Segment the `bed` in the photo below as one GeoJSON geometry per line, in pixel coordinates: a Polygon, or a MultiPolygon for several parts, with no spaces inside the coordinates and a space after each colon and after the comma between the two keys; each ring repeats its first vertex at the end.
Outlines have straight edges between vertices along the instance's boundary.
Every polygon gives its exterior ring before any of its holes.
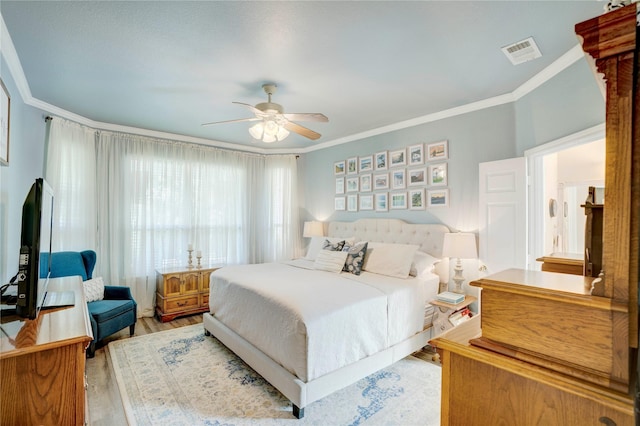
{"type": "Polygon", "coordinates": [[[327,237],[313,238],[305,258],[277,263],[226,266],[212,273],[210,279],[209,311],[203,319],[206,334],[212,334],[268,381],[292,402],[293,416],[302,418],[306,406],[383,368],[388,366],[425,346],[430,338],[432,309],[428,303],[438,293],[440,282],[448,282],[449,262],[441,257],[444,234],[450,231],[445,225],[423,224],[409,224],[397,219],[361,219],[354,222],[330,222],[327,237]],[[345,263],[353,262],[360,271],[337,271],[345,265],[341,243],[353,248],[345,263]],[[362,258],[363,249],[365,242],[367,255],[362,258]]]}

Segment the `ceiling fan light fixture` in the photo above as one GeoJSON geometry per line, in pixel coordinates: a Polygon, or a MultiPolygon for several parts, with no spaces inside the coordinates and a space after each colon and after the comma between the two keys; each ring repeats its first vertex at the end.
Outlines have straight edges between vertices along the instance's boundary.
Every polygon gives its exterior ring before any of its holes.
{"type": "Polygon", "coordinates": [[[291,133],[275,120],[271,119],[266,119],[259,122],[249,128],[249,132],[252,137],[266,143],[270,143],[284,140],[291,133]]]}
{"type": "Polygon", "coordinates": [[[277,140],[280,141],[284,140],[290,133],[288,130],[281,126],[280,126],[278,131],[276,135],[277,140]]]}
{"type": "Polygon", "coordinates": [[[253,138],[260,140],[262,137],[264,133],[264,123],[261,121],[256,124],[252,126],[249,128],[249,132],[253,138]]]}

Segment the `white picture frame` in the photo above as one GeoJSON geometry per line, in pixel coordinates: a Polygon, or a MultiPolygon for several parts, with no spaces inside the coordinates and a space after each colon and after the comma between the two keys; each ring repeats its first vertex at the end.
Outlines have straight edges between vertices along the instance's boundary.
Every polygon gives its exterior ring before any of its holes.
{"type": "Polygon", "coordinates": [[[406,188],[405,169],[401,169],[399,170],[395,170],[391,172],[391,188],[394,189],[402,189],[406,188]]]}
{"type": "Polygon", "coordinates": [[[425,190],[423,188],[419,189],[409,190],[408,202],[410,210],[425,210],[425,190]]]}
{"type": "Polygon", "coordinates": [[[360,176],[360,192],[371,192],[372,190],[372,174],[365,174],[360,176]]]}
{"type": "Polygon", "coordinates": [[[346,173],[350,175],[353,174],[357,174],[358,172],[358,158],[356,157],[351,157],[353,158],[348,158],[346,161],[346,173]]]}
{"type": "Polygon", "coordinates": [[[10,133],[10,123],[11,99],[8,91],[2,80],[0,78],[0,165],[5,166],[9,166],[9,155],[10,133]]]}
{"type": "Polygon", "coordinates": [[[389,156],[389,161],[390,167],[394,167],[405,166],[406,164],[406,148],[405,148],[398,150],[390,151],[389,156]]]}
{"type": "Polygon", "coordinates": [[[359,177],[355,177],[347,178],[346,181],[346,191],[347,193],[354,192],[358,192],[359,190],[359,177]]]}
{"type": "Polygon", "coordinates": [[[348,195],[347,198],[347,211],[352,212],[357,212],[358,210],[358,195],[353,194],[355,195],[348,195]]]}
{"type": "Polygon", "coordinates": [[[376,152],[374,159],[374,170],[387,170],[388,168],[388,152],[386,151],[376,152]]]}
{"type": "Polygon", "coordinates": [[[382,174],[378,174],[374,175],[373,182],[373,186],[374,190],[388,189],[389,187],[389,175],[388,173],[384,173],[382,174]]]}
{"type": "Polygon", "coordinates": [[[360,211],[369,211],[374,210],[374,198],[373,194],[369,194],[367,195],[360,195],[359,198],[359,207],[360,211]]]}
{"type": "Polygon", "coordinates": [[[411,166],[420,165],[424,164],[424,144],[419,144],[413,145],[408,148],[408,154],[407,156],[408,160],[408,164],[411,166]]]}
{"type": "Polygon", "coordinates": [[[360,173],[373,170],[373,157],[374,156],[370,155],[369,156],[359,157],[359,171],[360,173]]]}
{"type": "Polygon", "coordinates": [[[345,201],[345,197],[343,196],[341,197],[335,197],[334,200],[334,209],[337,211],[344,211],[346,207],[345,201]]]}
{"type": "Polygon", "coordinates": [[[449,189],[447,188],[445,189],[436,189],[427,191],[427,205],[429,208],[444,207],[449,207],[449,189]]]}
{"type": "Polygon", "coordinates": [[[440,163],[434,164],[429,166],[429,186],[447,186],[447,163],[440,163]]]}
{"type": "Polygon", "coordinates": [[[408,170],[407,183],[408,186],[422,186],[426,185],[427,181],[427,170],[426,166],[421,168],[411,169],[408,170]]]}
{"type": "Polygon", "coordinates": [[[344,160],[340,160],[342,161],[338,161],[334,162],[334,175],[341,175],[345,174],[346,168],[345,169],[345,164],[346,164],[344,160]]]}
{"type": "Polygon", "coordinates": [[[432,143],[427,145],[427,161],[443,160],[448,159],[448,140],[432,143]]]}
{"type": "Polygon", "coordinates": [[[379,212],[383,212],[388,211],[388,193],[386,192],[381,192],[383,193],[378,193],[374,194],[375,204],[375,211],[379,212]]]}
{"type": "Polygon", "coordinates": [[[390,194],[389,205],[390,209],[407,209],[407,192],[394,192],[390,194]]]}
{"type": "Polygon", "coordinates": [[[345,192],[345,179],[344,177],[340,177],[335,179],[335,193],[338,194],[344,194],[345,192]]]}

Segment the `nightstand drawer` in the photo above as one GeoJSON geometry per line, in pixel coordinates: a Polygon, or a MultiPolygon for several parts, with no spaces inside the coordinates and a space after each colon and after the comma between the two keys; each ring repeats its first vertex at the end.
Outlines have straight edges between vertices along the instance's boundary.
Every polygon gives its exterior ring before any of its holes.
{"type": "Polygon", "coordinates": [[[199,307],[199,299],[198,295],[186,297],[166,299],[161,297],[159,299],[159,304],[164,312],[166,313],[191,309],[195,309],[199,307]]]}

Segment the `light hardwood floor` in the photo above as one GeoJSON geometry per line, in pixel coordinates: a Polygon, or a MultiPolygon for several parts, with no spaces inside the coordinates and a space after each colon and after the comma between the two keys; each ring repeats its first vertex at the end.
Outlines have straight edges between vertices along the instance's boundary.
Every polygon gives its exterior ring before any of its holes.
{"type": "MultiPolygon", "coordinates": [[[[88,386],[89,419],[92,426],[112,426],[127,425],[126,418],[118,387],[113,372],[112,362],[107,347],[108,343],[116,340],[129,338],[129,329],[127,328],[105,339],[104,344],[98,347],[93,358],[87,359],[86,366],[86,371],[88,386]]],[[[169,322],[163,323],[155,318],[139,318],[137,322],[134,337],[185,326],[202,323],[202,313],[175,319],[169,322]]],[[[414,354],[414,355],[428,362],[432,362],[433,354],[428,347],[414,354]]]]}
{"type": "MultiPolygon", "coordinates": [[[[108,343],[116,340],[129,338],[129,331],[128,327],[104,340],[104,344],[96,349],[95,357],[86,360],[86,371],[88,386],[89,419],[92,426],[110,426],[127,425],[124,409],[113,371],[111,360],[107,347],[108,343]]],[[[194,324],[202,323],[202,313],[180,318],[164,323],[154,318],[139,318],[137,322],[134,337],[194,324]]]]}

